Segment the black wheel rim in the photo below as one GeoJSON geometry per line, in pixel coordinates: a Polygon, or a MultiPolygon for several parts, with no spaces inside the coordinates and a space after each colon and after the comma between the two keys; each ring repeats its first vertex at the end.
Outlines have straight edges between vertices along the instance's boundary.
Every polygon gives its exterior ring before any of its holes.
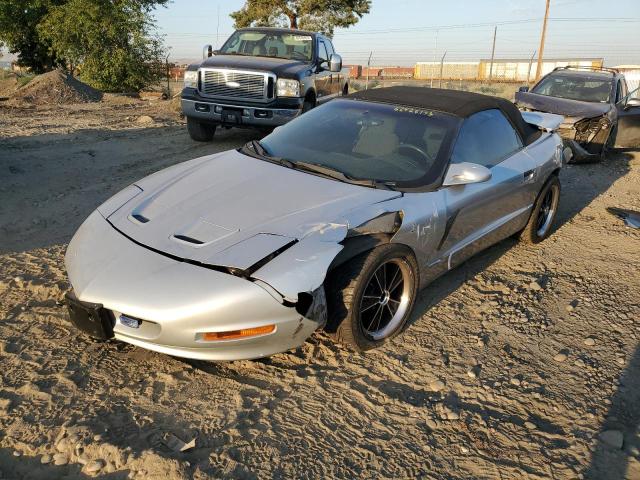
{"type": "Polygon", "coordinates": [[[536,226],[536,232],[539,237],[544,236],[548,231],[555,215],[557,189],[555,186],[551,186],[545,193],[540,206],[536,226]]]}
{"type": "Polygon", "coordinates": [[[410,272],[406,262],[399,259],[394,259],[385,262],[379,266],[369,280],[363,291],[359,312],[360,318],[360,324],[365,335],[374,340],[380,340],[387,337],[397,330],[407,312],[410,299],[410,272]]]}

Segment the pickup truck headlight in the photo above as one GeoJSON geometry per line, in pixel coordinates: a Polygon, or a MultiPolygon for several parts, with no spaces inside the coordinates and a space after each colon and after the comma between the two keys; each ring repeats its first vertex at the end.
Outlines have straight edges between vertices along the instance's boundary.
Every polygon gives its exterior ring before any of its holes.
{"type": "Polygon", "coordinates": [[[197,86],[198,78],[198,72],[196,71],[185,71],[184,78],[184,87],[187,88],[194,88],[197,86]]]}
{"type": "Polygon", "coordinates": [[[277,97],[300,97],[300,84],[297,80],[285,79],[277,79],[277,97]]]}

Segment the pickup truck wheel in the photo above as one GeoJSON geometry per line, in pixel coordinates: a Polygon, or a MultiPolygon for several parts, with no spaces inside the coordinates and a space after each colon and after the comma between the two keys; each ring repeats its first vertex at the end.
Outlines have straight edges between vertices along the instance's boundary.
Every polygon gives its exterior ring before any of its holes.
{"type": "Polygon", "coordinates": [[[358,256],[332,272],[326,284],[329,319],[326,330],[335,340],[352,347],[361,352],[378,347],[401,332],[411,314],[416,298],[418,283],[417,277],[418,267],[414,256],[409,248],[396,244],[385,244],[358,256]]]}
{"type": "Polygon", "coordinates": [[[303,104],[302,113],[305,113],[312,109],[316,106],[316,101],[315,96],[311,95],[307,97],[306,97],[303,104]]]}
{"type": "Polygon", "coordinates": [[[188,132],[191,138],[196,141],[203,142],[207,142],[213,140],[216,129],[216,125],[213,125],[201,122],[193,118],[187,117],[187,126],[188,132]]]}

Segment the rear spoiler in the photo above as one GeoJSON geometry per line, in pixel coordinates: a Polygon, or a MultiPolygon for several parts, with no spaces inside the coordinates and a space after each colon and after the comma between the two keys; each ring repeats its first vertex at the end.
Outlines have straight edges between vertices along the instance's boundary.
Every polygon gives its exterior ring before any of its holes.
{"type": "Polygon", "coordinates": [[[524,121],[538,128],[543,131],[550,132],[556,131],[564,121],[564,116],[550,113],[536,112],[521,112],[524,121]]]}

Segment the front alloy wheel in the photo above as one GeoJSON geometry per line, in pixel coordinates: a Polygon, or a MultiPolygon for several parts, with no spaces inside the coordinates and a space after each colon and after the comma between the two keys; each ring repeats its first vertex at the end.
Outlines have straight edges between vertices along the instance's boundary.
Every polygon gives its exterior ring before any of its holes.
{"type": "Polygon", "coordinates": [[[374,340],[378,340],[386,338],[397,329],[404,318],[408,308],[411,295],[410,288],[410,273],[407,263],[398,259],[392,259],[380,265],[371,278],[363,293],[359,307],[361,328],[366,336],[374,340]]]}
{"type": "Polygon", "coordinates": [[[392,243],[380,246],[354,258],[331,273],[326,284],[329,320],[327,330],[335,339],[362,351],[378,347],[401,332],[411,313],[414,304],[418,286],[417,263],[412,251],[406,246],[392,243]]]}

